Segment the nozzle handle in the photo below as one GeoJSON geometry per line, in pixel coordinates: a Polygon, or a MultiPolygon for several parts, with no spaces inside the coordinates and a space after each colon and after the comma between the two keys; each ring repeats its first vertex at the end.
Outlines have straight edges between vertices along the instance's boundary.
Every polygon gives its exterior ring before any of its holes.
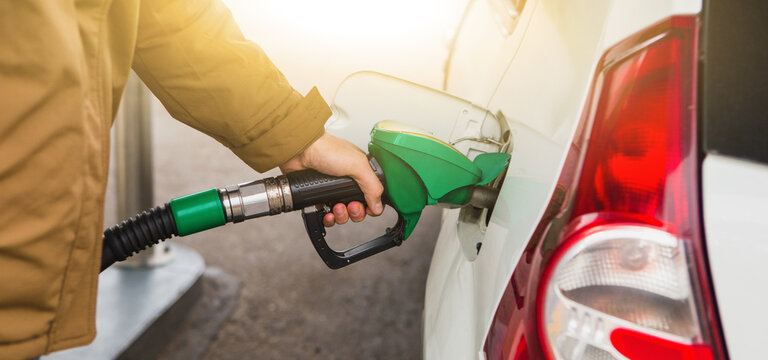
{"type": "MultiPolygon", "coordinates": [[[[336,251],[329,246],[325,238],[326,232],[323,222],[323,218],[334,205],[340,203],[347,204],[352,201],[359,201],[365,203],[364,196],[357,183],[351,177],[337,177],[323,174],[313,170],[304,170],[286,174],[290,188],[294,209],[302,209],[302,215],[307,233],[314,247],[327,266],[333,269],[337,269],[401,244],[404,239],[405,227],[405,220],[398,211],[398,221],[393,227],[386,230],[385,234],[344,251],[336,251]]],[[[375,158],[369,155],[369,163],[372,169],[383,184],[385,180],[383,171],[375,158]]],[[[385,195],[382,200],[386,203],[388,199],[385,195]]]]}
{"type": "MultiPolygon", "coordinates": [[[[286,174],[290,187],[293,205],[293,209],[301,209],[309,206],[323,204],[332,206],[338,203],[342,203],[347,204],[352,201],[359,201],[366,205],[363,193],[360,189],[356,181],[351,178],[346,176],[340,177],[323,174],[314,170],[308,169],[286,174]]],[[[383,184],[384,181],[384,174],[375,158],[369,155],[369,163],[372,169],[383,184]]]]}
{"type": "Polygon", "coordinates": [[[287,173],[286,176],[290,185],[294,209],[300,209],[310,205],[325,204],[348,203],[352,201],[359,201],[364,202],[364,197],[362,192],[356,182],[351,177],[338,177],[326,175],[310,169],[287,173]]]}

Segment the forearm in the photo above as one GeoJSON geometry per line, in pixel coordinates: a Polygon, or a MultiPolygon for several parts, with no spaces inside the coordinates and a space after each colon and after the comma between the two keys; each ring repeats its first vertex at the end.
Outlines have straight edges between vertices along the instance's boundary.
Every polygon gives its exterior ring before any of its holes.
{"type": "Polygon", "coordinates": [[[330,110],[316,91],[312,91],[306,98],[297,93],[257,45],[245,39],[235,23],[228,9],[218,0],[164,0],[142,2],[136,52],[133,68],[175,118],[213,137],[229,148],[250,165],[260,172],[283,163],[304,149],[322,134],[324,121],[330,116],[330,110]]]}

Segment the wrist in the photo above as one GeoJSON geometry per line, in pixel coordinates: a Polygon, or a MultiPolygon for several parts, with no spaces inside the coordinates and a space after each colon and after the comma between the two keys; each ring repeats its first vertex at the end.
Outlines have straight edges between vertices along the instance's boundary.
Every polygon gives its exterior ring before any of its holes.
{"type": "Polygon", "coordinates": [[[324,129],[320,136],[307,146],[306,148],[283,164],[279,166],[283,173],[311,168],[314,161],[316,151],[318,147],[318,142],[322,141],[328,136],[324,129]]]}
{"type": "Polygon", "coordinates": [[[317,162],[318,156],[322,152],[322,148],[324,144],[327,140],[330,135],[323,130],[323,133],[303,151],[298,155],[298,159],[303,166],[310,168],[314,166],[317,162]]]}

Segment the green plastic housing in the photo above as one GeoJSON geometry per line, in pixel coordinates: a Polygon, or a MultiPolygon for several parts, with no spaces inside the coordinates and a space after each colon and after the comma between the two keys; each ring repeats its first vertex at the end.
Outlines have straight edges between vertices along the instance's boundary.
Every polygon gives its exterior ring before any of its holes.
{"type": "Polygon", "coordinates": [[[510,155],[503,153],[490,153],[478,155],[473,162],[452,146],[420,130],[411,128],[407,125],[388,120],[377,123],[371,133],[371,140],[368,146],[369,151],[381,165],[386,180],[385,191],[392,204],[406,220],[405,239],[411,234],[425,206],[440,203],[459,205],[465,205],[470,199],[474,186],[489,184],[508,166],[510,155]]]}
{"type": "Polygon", "coordinates": [[[176,225],[179,236],[183,236],[224,225],[226,222],[224,211],[219,195],[218,190],[214,188],[204,191],[174,199],[170,201],[170,206],[176,225]]]}

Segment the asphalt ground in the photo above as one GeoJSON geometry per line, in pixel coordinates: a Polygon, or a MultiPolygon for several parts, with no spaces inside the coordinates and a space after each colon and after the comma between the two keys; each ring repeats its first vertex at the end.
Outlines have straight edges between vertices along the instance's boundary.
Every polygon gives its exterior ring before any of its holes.
{"type": "MultiPolygon", "coordinates": [[[[401,246],[339,270],[329,270],[317,255],[306,234],[299,213],[262,218],[223,227],[175,240],[197,250],[209,266],[217,267],[239,279],[243,285],[235,310],[203,354],[202,359],[413,359],[420,357],[421,322],[426,278],[440,220],[439,209],[425,211],[413,235],[401,246]]],[[[156,101],[152,107],[153,129],[155,201],[159,204],[178,196],[214,187],[277,175],[274,170],[265,174],[256,173],[216,141],[172,119],[156,101]]],[[[332,227],[327,236],[332,247],[341,249],[382,234],[395,220],[394,212],[389,208],[381,217],[354,224],[332,227]]],[[[115,220],[114,213],[107,211],[107,222],[115,220]]]]}

